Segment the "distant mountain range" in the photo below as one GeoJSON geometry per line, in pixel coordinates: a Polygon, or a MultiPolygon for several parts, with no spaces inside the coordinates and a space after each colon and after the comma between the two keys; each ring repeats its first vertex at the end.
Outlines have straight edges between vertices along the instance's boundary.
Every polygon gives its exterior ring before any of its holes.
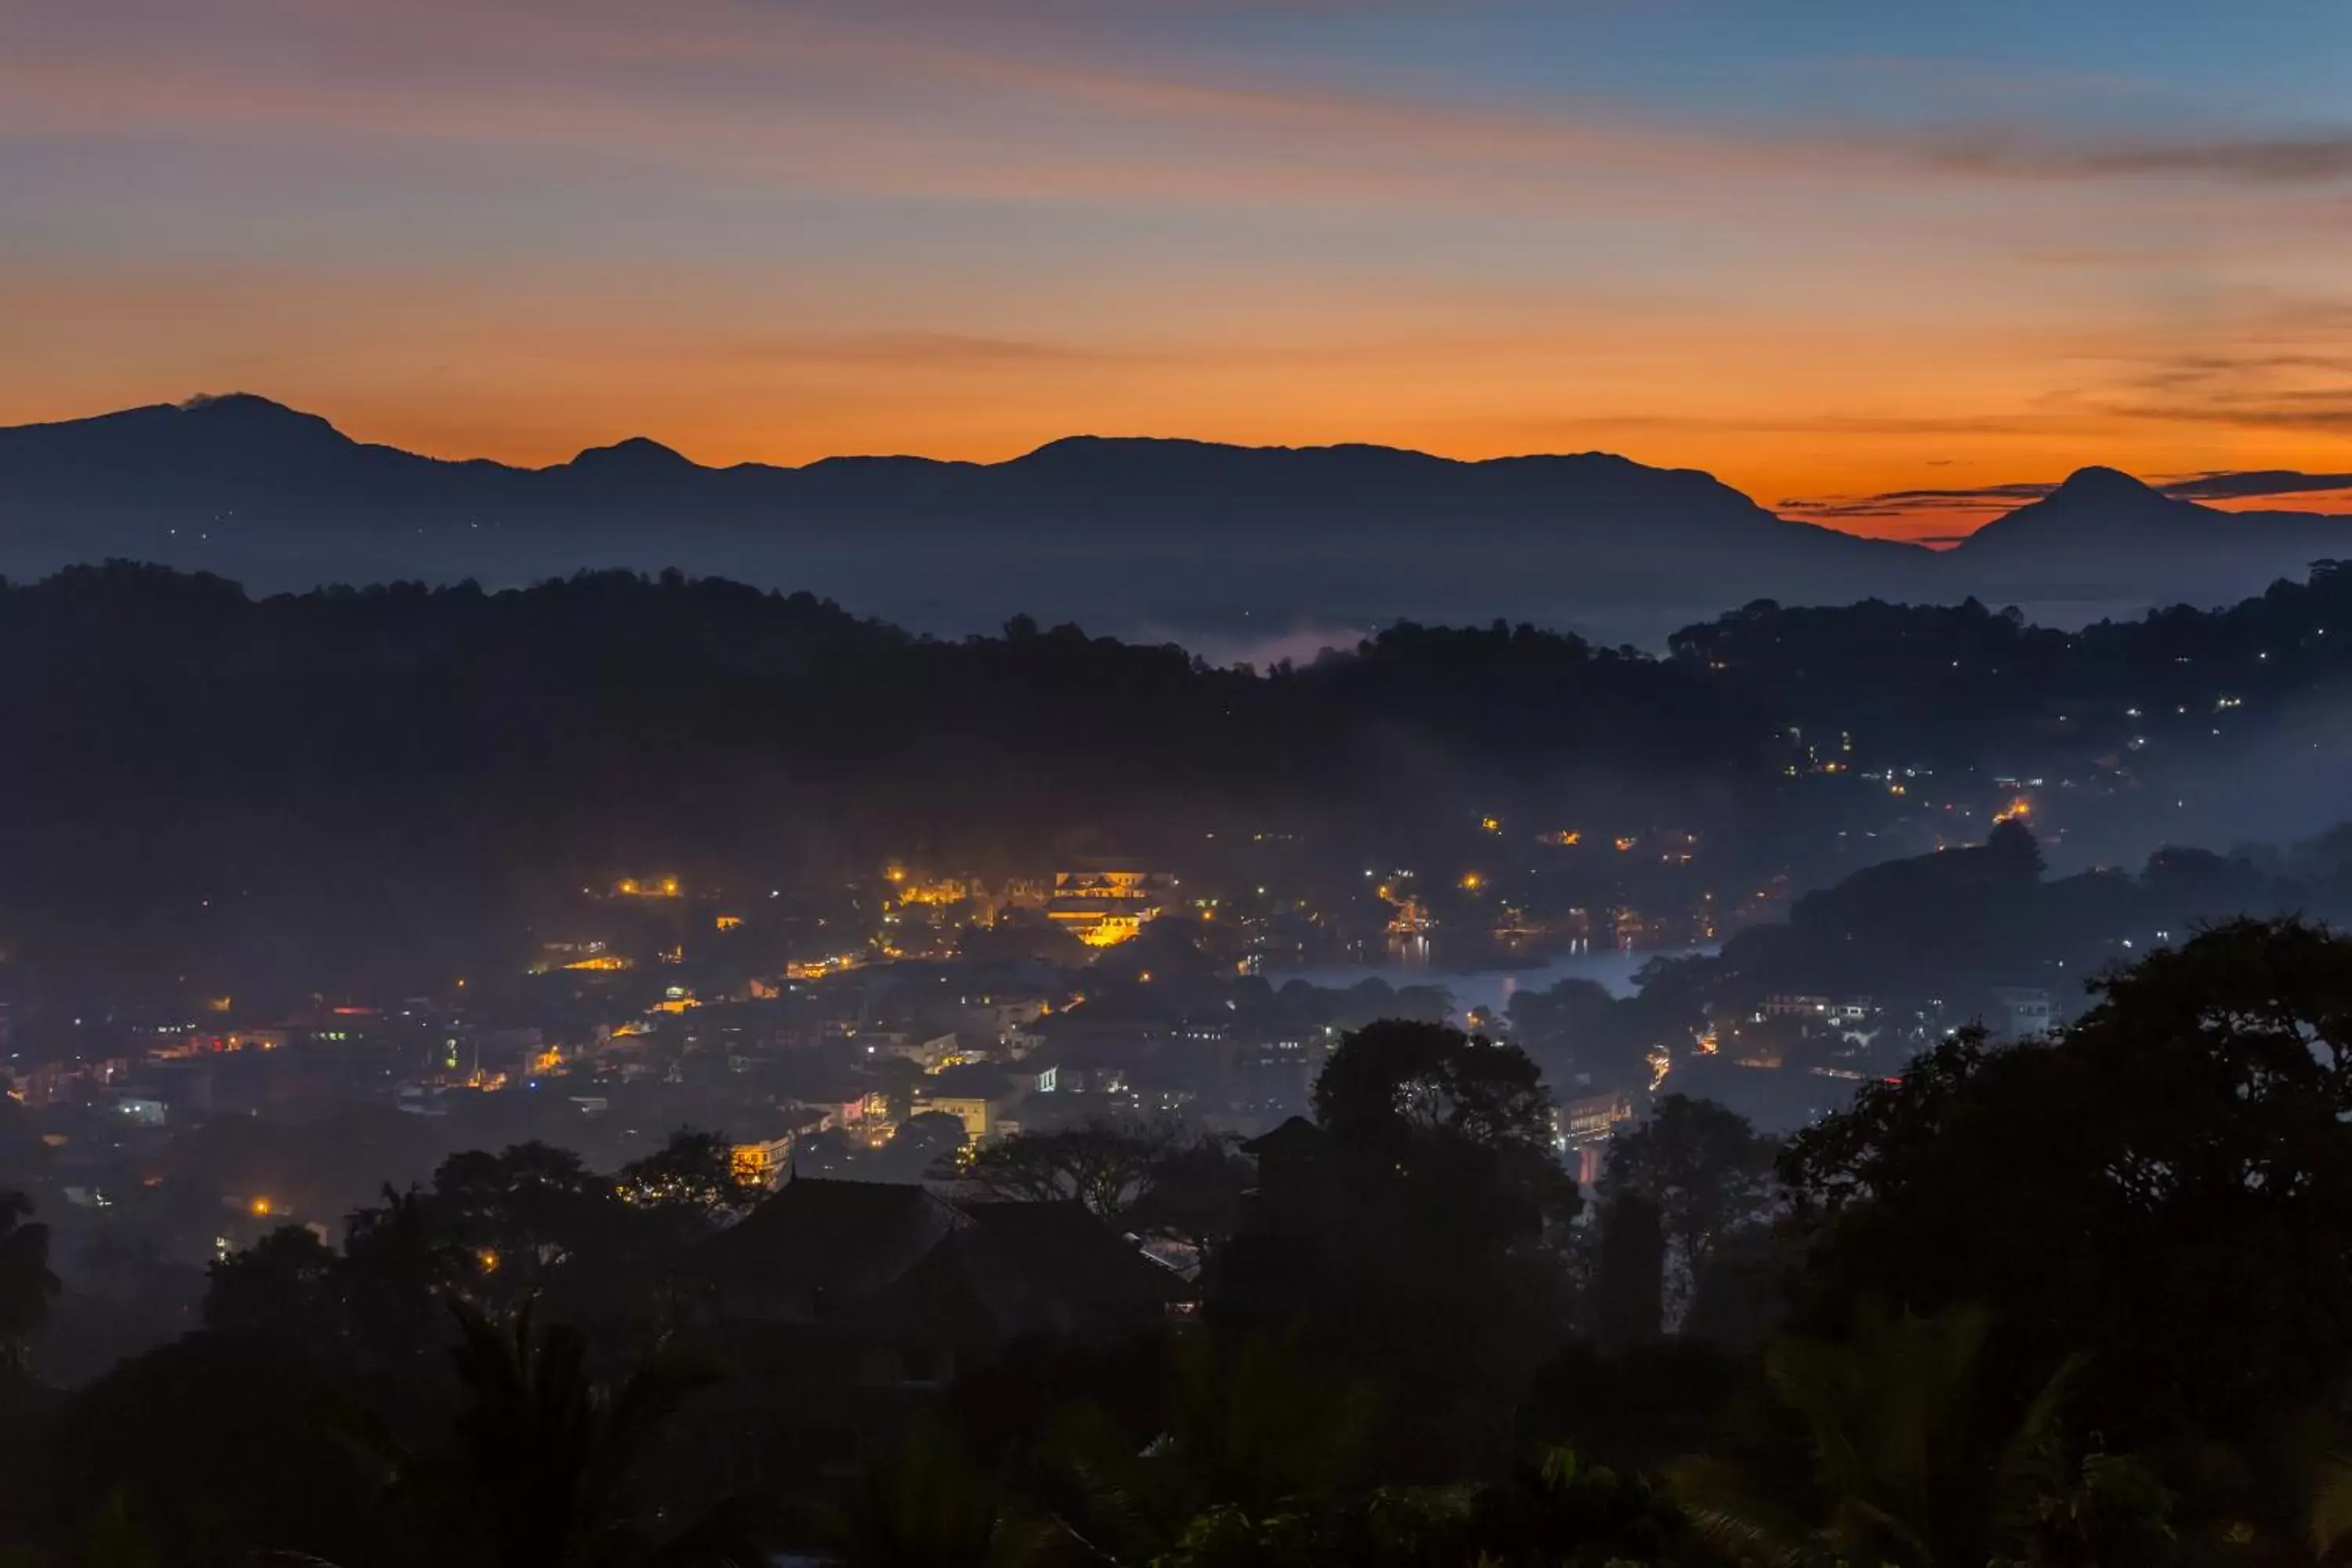
{"type": "Polygon", "coordinates": [[[351,440],[320,417],[237,394],[0,432],[0,575],[33,577],[75,563],[121,556],[214,571],[263,591],[398,578],[511,584],[590,567],[676,568],[832,595],[856,609],[944,633],[991,627],[1015,611],[1129,635],[1269,638],[1289,627],[1360,628],[1399,618],[1531,620],[1638,640],[1755,598],[1816,604],[1869,597],[2115,605],[2234,599],[2352,547],[2352,519],[2294,513],[2227,513],[2162,496],[2114,469],[2089,468],[1942,553],[1781,518],[1702,471],[1654,468],[1601,452],[1463,462],[1389,447],[1250,448],[1177,440],[1070,438],[996,465],[886,457],[707,468],[651,440],[631,439],[542,469],[434,458],[351,440]]]}
{"type": "Polygon", "coordinates": [[[2165,495],[2110,467],[2083,468],[2048,494],[1982,526],[1946,555],[1948,571],[1985,598],[2130,598],[2162,604],[2220,605],[2260,592],[2281,576],[2301,577],[2311,562],[2352,552],[2352,517],[2278,510],[2224,511],[2165,495]]]}

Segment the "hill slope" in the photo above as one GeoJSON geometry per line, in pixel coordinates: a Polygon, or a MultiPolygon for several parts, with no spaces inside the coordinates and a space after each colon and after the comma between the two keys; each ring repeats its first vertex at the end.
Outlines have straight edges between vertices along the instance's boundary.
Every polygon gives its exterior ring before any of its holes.
{"type": "Polygon", "coordinates": [[[2280,577],[2300,577],[2312,561],[2352,553],[2352,518],[2279,511],[2229,512],[2168,497],[2113,468],[2080,469],[2050,494],[1987,524],[1949,552],[1946,562],[1957,584],[1979,589],[1987,599],[2118,598],[2209,605],[2256,594],[2280,577]]]}
{"type": "Polygon", "coordinates": [[[1579,606],[1651,606],[1675,616],[1761,595],[1812,601],[1923,589],[1934,567],[1927,552],[1781,519],[1710,477],[1597,453],[1463,462],[1386,447],[1250,448],[1173,440],[1070,438],[993,466],[894,457],[709,469],[643,438],[593,449],[544,470],[435,459],[347,439],[321,418],[237,395],[0,432],[0,570],[19,577],[115,554],[207,569],[265,589],[391,577],[512,583],[596,565],[667,566],[828,593],[929,627],[983,626],[1016,609],[1131,627],[1255,616],[1360,624],[1403,616],[1573,619],[1579,606]]]}
{"type": "Polygon", "coordinates": [[[239,394],[0,431],[0,574],[37,577],[67,563],[119,556],[213,571],[265,591],[386,578],[511,584],[598,566],[667,567],[825,594],[923,629],[955,632],[992,626],[1017,611],[1132,635],[1270,636],[1296,624],[1359,628],[1403,617],[1570,624],[1605,640],[1654,639],[1676,626],[1757,598],[1815,605],[1860,599],[2093,604],[2108,614],[2181,601],[2208,605],[2253,593],[2319,558],[2352,554],[2352,520],[2289,512],[2226,512],[2166,497],[2116,469],[2090,468],[1941,555],[1779,517],[1703,471],[1656,468],[1601,452],[1465,462],[1383,447],[1244,447],[1181,440],[1070,437],[996,465],[882,457],[710,468],[640,437],[541,469],[434,458],[349,439],[322,418],[239,394]]]}

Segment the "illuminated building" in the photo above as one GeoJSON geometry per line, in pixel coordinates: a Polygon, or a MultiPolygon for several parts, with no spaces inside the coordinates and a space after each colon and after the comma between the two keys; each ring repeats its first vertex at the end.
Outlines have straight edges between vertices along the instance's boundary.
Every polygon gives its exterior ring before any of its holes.
{"type": "Polygon", "coordinates": [[[168,1107],[163,1100],[139,1096],[121,1096],[113,1101],[112,1110],[125,1121],[142,1127],[154,1128],[165,1126],[168,1119],[168,1107]]]}
{"type": "Polygon", "coordinates": [[[968,1139],[975,1143],[986,1141],[992,1131],[992,1103],[987,1098],[977,1096],[926,1096],[919,1110],[955,1116],[962,1122],[968,1139]]]}
{"type": "Polygon", "coordinates": [[[1167,873],[1121,869],[1114,870],[1056,872],[1053,897],[1163,903],[1176,880],[1167,873]]]}
{"type": "Polygon", "coordinates": [[[794,1137],[788,1134],[772,1140],[734,1144],[730,1151],[730,1170],[736,1180],[747,1185],[769,1189],[775,1188],[787,1172],[794,1137]]]}
{"type": "Polygon", "coordinates": [[[974,1026],[974,1032],[1002,1043],[1051,1011],[1050,1002],[1039,995],[992,994],[961,999],[960,1006],[974,1026]]]}
{"type": "Polygon", "coordinates": [[[2054,1023],[2050,992],[2039,987],[1995,987],[1991,992],[2002,1039],[2021,1040],[2046,1035],[2054,1023]]]}
{"type": "Polygon", "coordinates": [[[892,898],[901,906],[938,908],[950,906],[980,899],[983,893],[978,883],[953,878],[926,879],[902,874],[892,879],[892,898]]]}
{"type": "Polygon", "coordinates": [[[1417,936],[1426,933],[1433,922],[1427,910],[1417,899],[1408,896],[1395,901],[1395,911],[1386,928],[1391,936],[1417,936]]]}
{"type": "Polygon", "coordinates": [[[1090,946],[1108,947],[1135,939],[1145,923],[1159,917],[1172,894],[1176,879],[1165,873],[1118,869],[1056,872],[1045,911],[1050,921],[1090,946]]]}
{"type": "Polygon", "coordinates": [[[1531,919],[1524,906],[1505,904],[1498,908],[1492,934],[1498,942],[1517,943],[1547,934],[1549,930],[1548,922],[1531,919]]]}
{"type": "Polygon", "coordinates": [[[862,1054],[870,1058],[893,1058],[911,1063],[932,1074],[952,1065],[962,1056],[958,1035],[951,1033],[919,1039],[913,1033],[902,1029],[866,1030],[845,1029],[842,1036],[862,1047],[862,1054]]]}
{"type": "Polygon", "coordinates": [[[1634,1120],[1636,1112],[1633,1092],[1619,1090],[1570,1100],[1559,1107],[1556,1117],[1560,1148],[1576,1155],[1579,1183],[1589,1186],[1598,1182],[1605,1161],[1608,1145],[1617,1128],[1634,1120]]]}
{"type": "Polygon", "coordinates": [[[1612,914],[1613,945],[1621,952],[1630,952],[1644,944],[1648,932],[1648,925],[1640,911],[1630,907],[1621,907],[1612,914]]]}
{"type": "Polygon", "coordinates": [[[949,1033],[919,1041],[908,1058],[921,1066],[927,1073],[936,1073],[957,1065],[966,1059],[966,1054],[961,1047],[959,1037],[954,1032],[949,1033]]]}
{"type": "Polygon", "coordinates": [[[1138,938],[1147,917],[1077,907],[1056,907],[1052,917],[1089,947],[1111,947],[1138,938]]]}

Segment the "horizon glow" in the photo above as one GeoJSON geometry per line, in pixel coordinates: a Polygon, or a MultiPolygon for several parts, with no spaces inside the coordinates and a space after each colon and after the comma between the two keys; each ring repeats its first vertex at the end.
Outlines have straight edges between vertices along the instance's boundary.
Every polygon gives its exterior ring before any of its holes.
{"type": "MultiPolygon", "coordinates": [[[[1917,5],[1340,0],[0,0],[0,424],[247,389],[324,416],[358,439],[539,466],[636,434],[712,465],[878,451],[998,461],[1068,434],[1171,436],[1275,446],[1371,441],[1465,458],[1589,448],[1711,472],[1778,510],[1895,538],[1957,534],[2017,502],[1856,502],[1855,498],[2053,480],[2089,462],[2159,479],[2221,470],[2352,471],[2352,9],[2328,0],[2273,0],[2256,24],[2187,0],[1917,5]]],[[[2336,490],[2223,502],[2297,510],[2352,508],[2336,490]]]]}

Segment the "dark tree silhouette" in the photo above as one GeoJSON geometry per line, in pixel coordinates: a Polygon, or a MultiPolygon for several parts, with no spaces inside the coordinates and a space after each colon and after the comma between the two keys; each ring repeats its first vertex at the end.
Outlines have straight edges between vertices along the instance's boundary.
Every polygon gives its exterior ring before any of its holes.
{"type": "Polygon", "coordinates": [[[0,1373],[22,1373],[33,1342],[47,1325],[51,1303],[61,1291],[60,1281],[48,1267],[49,1228],[31,1219],[34,1205],[23,1193],[0,1190],[0,1373]]]}
{"type": "MultiPolygon", "coordinates": [[[[120,1363],[101,1378],[72,1392],[40,1432],[42,1491],[37,1502],[6,1520],[0,1540],[22,1541],[46,1514],[49,1543],[67,1548],[118,1502],[153,1541],[163,1563],[238,1563],[256,1548],[288,1548],[353,1561],[373,1543],[367,1479],[341,1446],[324,1439],[310,1419],[310,1407],[330,1382],[350,1384],[361,1375],[352,1364],[322,1362],[314,1347],[284,1343],[259,1334],[202,1330],[120,1363]]],[[[404,1417],[427,1390],[413,1376],[367,1387],[404,1417]]]]}
{"type": "MultiPolygon", "coordinates": [[[[2273,1453],[2291,1427],[2325,1408],[2352,1373],[2352,940],[2295,921],[2239,921],[2207,931],[2099,984],[2095,1008],[2055,1041],[1997,1049],[1963,1036],[1915,1062],[1898,1083],[1867,1085],[1853,1107],[1793,1139],[1781,1167],[1812,1249],[1805,1283],[1811,1322],[1833,1328],[1869,1297],[1928,1312],[1976,1299],[1990,1306],[2010,1364],[2046,1370],[2079,1350],[2094,1353],[2077,1396],[2084,1423],[2157,1463],[2215,1444],[2273,1453]]],[[[2299,1532],[2307,1499],[2276,1462],[2243,1505],[2285,1532],[2299,1532]]]]}
{"type": "Polygon", "coordinates": [[[1633,808],[1692,819],[1769,801],[1785,741],[1762,703],[1724,696],[1703,672],[1525,626],[1462,630],[1399,625],[1334,659],[1277,676],[1210,668],[1178,647],[1128,645],[1065,626],[1021,637],[937,642],[851,616],[832,605],[716,582],[594,574],[513,592],[403,585],[251,599],[229,583],[119,563],[0,590],[0,663],[74,671],[72,680],[0,686],[0,884],[11,889],[17,963],[58,984],[221,975],[221,990],[444,984],[471,959],[522,967],[520,933],[589,866],[619,876],[623,860],[788,885],[866,870],[914,842],[982,863],[1047,857],[1077,834],[1158,853],[1236,817],[1316,813],[1349,838],[1396,840],[1387,826],[1454,820],[1468,800],[1525,796],[1563,810],[1633,808]],[[234,878],[241,899],[198,929],[176,915],[234,878]],[[1097,760],[1082,780],[1036,741],[1077,736],[1097,760]],[[942,793],[921,764],[944,754],[966,759],[954,791],[942,793]],[[821,834],[751,831],[777,820],[824,825],[821,834]],[[171,771],[140,767],[156,753],[182,758],[171,771]]]}
{"type": "Polygon", "coordinates": [[[1758,1135],[1746,1119],[1717,1103],[1678,1094],[1664,1097],[1646,1119],[1612,1137],[1597,1191],[1604,1203],[1622,1195],[1638,1195],[1654,1206],[1671,1252],[1669,1311],[1679,1321],[1719,1243],[1732,1232],[1768,1222],[1774,1199],[1773,1171],[1777,1142],[1758,1135]]]}
{"type": "Polygon", "coordinates": [[[1556,1158],[1553,1108],[1534,1064],[1521,1051],[1438,1025],[1394,1021],[1373,1024],[1345,1037],[1314,1087],[1320,1133],[1302,1123],[1281,1182],[1324,1215],[1299,1213],[1291,1201],[1266,1201],[1223,1251],[1208,1302],[1213,1322],[1260,1331],[1302,1319],[1312,1326],[1312,1347],[1381,1386],[1384,1398],[1415,1415],[1382,1429],[1395,1464],[1407,1469],[1498,1455],[1510,1439],[1507,1402],[1561,1333],[1570,1301],[1564,1244],[1580,1200],[1574,1182],[1556,1158]]]}
{"type": "Polygon", "coordinates": [[[739,1177],[732,1156],[732,1147],[723,1133],[681,1127],[657,1152],[624,1165],[618,1173],[618,1186],[625,1200],[636,1205],[719,1222],[747,1211],[761,1196],[760,1187],[739,1177]]]}
{"type": "Polygon", "coordinates": [[[494,1154],[480,1150],[452,1155],[435,1173],[428,1213],[435,1231],[470,1257],[476,1271],[472,1289],[495,1303],[515,1304],[557,1282],[568,1263],[596,1249],[620,1222],[619,1192],[611,1179],[588,1171],[576,1153],[540,1142],[528,1142],[494,1154]]]}
{"type": "MultiPolygon", "coordinates": [[[[2065,1473],[2060,1407],[2075,1363],[2068,1363],[2019,1404],[2005,1403],[1983,1366],[1989,1319],[1981,1310],[1962,1307],[1926,1319],[1864,1309],[1842,1341],[1786,1338],[1768,1348],[1766,1371],[1772,1394],[1801,1431],[1811,1473],[1795,1485],[1771,1457],[1754,1470],[1725,1458],[1692,1459],[1678,1467],[1677,1479],[1700,1532],[1742,1561],[1881,1563],[1913,1568],[1974,1568],[1989,1563],[2160,1561],[2149,1552],[2166,1543],[2168,1502],[2153,1485],[2136,1488],[2138,1518],[2104,1521],[2090,1552],[2079,1558],[2029,1550],[2070,1545],[2057,1519],[2077,1480],[2065,1473]]],[[[2094,1467],[2087,1478],[2115,1501],[2141,1472],[2094,1467]]]]}
{"type": "Polygon", "coordinates": [[[437,1228],[430,1195],[415,1188],[399,1192],[386,1184],[381,1206],[359,1209],[347,1217],[344,1250],[349,1284],[348,1297],[355,1335],[370,1354],[395,1364],[413,1363],[437,1342],[444,1321],[441,1300],[478,1275],[479,1261],[437,1228]]]}
{"type": "Polygon", "coordinates": [[[1589,1310],[1592,1337],[1604,1348],[1617,1351],[1656,1340],[1664,1326],[1667,1239],[1658,1205],[1641,1191],[1623,1191],[1602,1198],[1596,1215],[1589,1310]]]}
{"type": "Polygon", "coordinates": [[[256,1244],[211,1264],[203,1310],[205,1327],[220,1332],[250,1334],[287,1345],[324,1351],[345,1333],[347,1274],[341,1258],[305,1226],[289,1226],[271,1232],[256,1244]]]}
{"type": "Polygon", "coordinates": [[[1206,1134],[1167,1149],[1157,1163],[1150,1186],[1128,1213],[1128,1223],[1139,1232],[1181,1244],[1204,1259],[1228,1240],[1239,1226],[1256,1176],[1252,1162],[1237,1152],[1232,1137],[1206,1134]]]}
{"type": "Polygon", "coordinates": [[[848,1568],[1023,1568],[1056,1560],[1046,1555],[1049,1547],[1067,1542],[1067,1531],[1019,1511],[994,1476],[974,1461],[950,1432],[929,1415],[918,1415],[896,1446],[866,1467],[851,1501],[807,1509],[799,1533],[828,1561],[848,1568]]]}
{"type": "Polygon", "coordinates": [[[1104,1218],[1121,1215],[1150,1195],[1158,1182],[1163,1163],[1179,1145],[1181,1134],[1172,1127],[1099,1120],[1070,1128],[1017,1134],[980,1148],[960,1167],[959,1174],[989,1196],[1024,1201],[1076,1201],[1104,1218]]]}
{"type": "Polygon", "coordinates": [[[1412,1215],[1466,1241],[1478,1235],[1501,1240],[1529,1240],[1575,1215],[1580,1198],[1554,1151],[1557,1128],[1552,1101],[1534,1064],[1522,1050],[1439,1025],[1391,1021],[1370,1025],[1346,1037],[1316,1082],[1312,1097],[1318,1118],[1328,1132],[1343,1179],[1368,1209],[1392,1199],[1399,1218],[1412,1215]]]}
{"type": "Polygon", "coordinates": [[[656,1462],[668,1430],[686,1403],[717,1381],[710,1373],[671,1357],[648,1361],[614,1389],[590,1376],[586,1338],[567,1325],[540,1326],[528,1302],[504,1323],[461,1304],[454,1308],[460,1339],[451,1354],[465,1400],[449,1448],[425,1455],[409,1450],[383,1421],[347,1405],[328,1413],[337,1430],[380,1467],[394,1503],[414,1510],[447,1561],[474,1562],[494,1568],[762,1568],[766,1561],[748,1503],[730,1498],[692,1513],[680,1512],[657,1488],[656,1462]]]}

